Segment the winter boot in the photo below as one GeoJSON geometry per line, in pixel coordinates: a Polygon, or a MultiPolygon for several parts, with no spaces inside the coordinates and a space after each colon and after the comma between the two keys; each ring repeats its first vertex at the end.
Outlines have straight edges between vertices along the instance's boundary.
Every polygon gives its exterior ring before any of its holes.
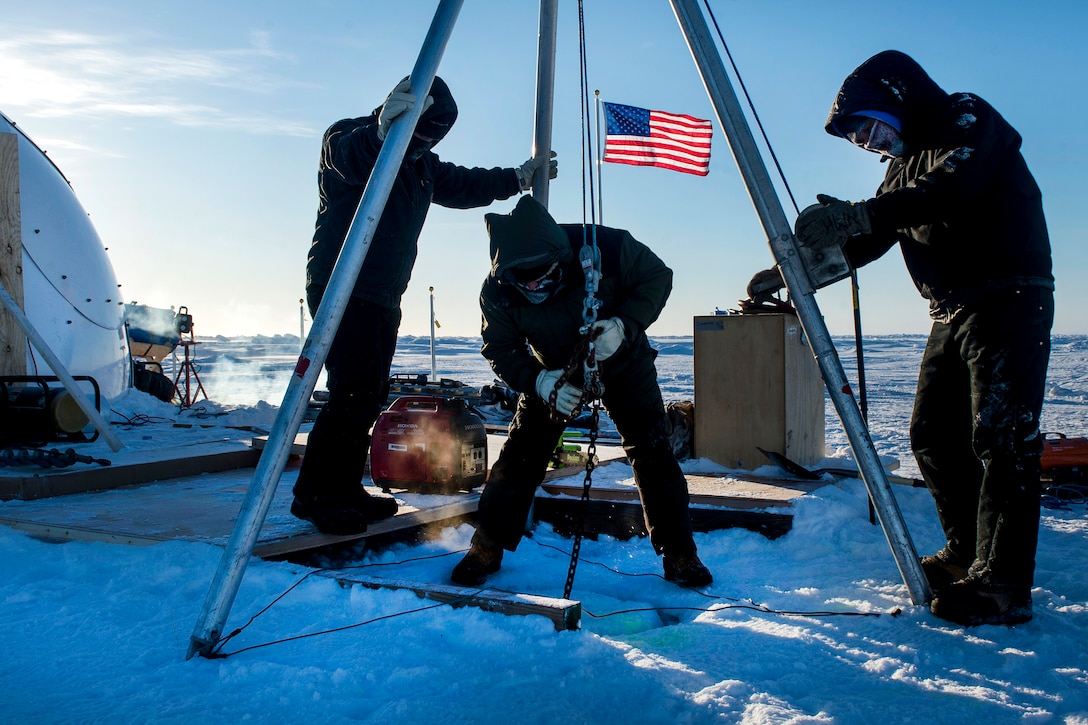
{"type": "Polygon", "coordinates": [[[471,545],[466,555],[454,568],[451,574],[451,580],[456,584],[473,587],[483,584],[490,574],[497,572],[500,568],[503,556],[503,548],[491,539],[478,528],[472,539],[471,545]]]}
{"type": "Polygon", "coordinates": [[[664,554],[663,561],[664,578],[668,581],[673,582],[679,586],[689,588],[698,588],[710,585],[713,581],[713,576],[694,551],[688,553],[664,554]]]}
{"type": "Polygon", "coordinates": [[[347,495],[333,495],[296,493],[291,508],[291,513],[297,518],[311,522],[323,533],[334,535],[353,535],[365,533],[368,523],[385,519],[394,516],[399,508],[395,498],[387,496],[373,496],[366,492],[361,485],[347,495]]]}
{"type": "Polygon", "coordinates": [[[967,576],[971,561],[966,561],[958,557],[946,546],[933,555],[921,557],[920,561],[921,567],[934,593],[939,592],[949,585],[967,576]]]}
{"type": "Polygon", "coordinates": [[[972,575],[951,584],[941,590],[931,603],[931,612],[937,617],[966,626],[976,626],[988,624],[1001,625],[1011,625],[1023,623],[1032,619],[1032,600],[1029,587],[1000,586],[988,583],[980,577],[972,575]]]}

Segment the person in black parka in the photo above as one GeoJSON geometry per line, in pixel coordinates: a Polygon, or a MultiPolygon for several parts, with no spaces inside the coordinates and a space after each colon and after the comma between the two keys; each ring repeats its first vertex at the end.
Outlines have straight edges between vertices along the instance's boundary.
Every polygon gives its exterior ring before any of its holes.
{"type": "Polygon", "coordinates": [[[945,93],[911,57],[897,51],[883,51],[863,63],[843,82],[826,123],[826,131],[881,155],[888,169],[875,197],[855,204],[825,196],[800,214],[794,227],[801,245],[841,244],[854,268],[876,259],[898,243],[910,275],[929,305],[933,324],[923,357],[910,429],[912,449],[934,501],[948,543],[920,563],[936,595],[930,606],[935,616],[966,625],[1013,624],[1029,620],[1040,514],[1040,421],[1054,312],[1052,259],[1040,191],[1021,153],[1021,135],[990,105],[974,93],[945,93]]]}
{"type": "MultiPolygon", "coordinates": [[[[534,172],[548,163],[551,177],[556,173],[555,161],[541,154],[516,168],[467,168],[443,161],[431,150],[448,132],[457,118],[457,106],[444,80],[435,76],[417,124],[325,362],[329,397],[313,425],[295,488],[291,513],[330,534],[352,534],[364,532],[369,522],[395,515],[398,503],[391,497],[369,495],[361,484],[370,443],[370,431],[389,393],[389,374],[401,318],[400,303],[416,259],[418,239],[431,203],[454,208],[480,207],[529,189],[534,172]]],[[[416,98],[406,77],[371,115],[335,122],[324,135],[318,178],[320,202],[306,269],[306,296],[311,315],[315,315],[391,123],[414,106],[416,98]]]]}
{"type": "Polygon", "coordinates": [[[595,229],[578,224],[557,224],[539,202],[526,195],[509,215],[486,214],[491,247],[492,269],[481,290],[483,354],[497,375],[520,395],[507,438],[489,476],[478,505],[478,525],[469,551],[450,576],[455,583],[476,587],[500,567],[504,549],[514,551],[522,537],[536,491],[566,424],[551,417],[551,399],[560,415],[570,416],[578,405],[583,391],[559,378],[582,340],[585,277],[578,259],[586,234],[596,233],[601,275],[596,296],[600,303],[594,346],[604,390],[602,401],[621,436],[639,490],[651,544],[662,555],[665,578],[685,587],[708,586],[714,578],[698,558],[689,519],[687,483],[669,442],[667,419],[646,328],[657,319],[672,289],[672,272],[655,254],[626,231],[600,226],[595,229]]]}

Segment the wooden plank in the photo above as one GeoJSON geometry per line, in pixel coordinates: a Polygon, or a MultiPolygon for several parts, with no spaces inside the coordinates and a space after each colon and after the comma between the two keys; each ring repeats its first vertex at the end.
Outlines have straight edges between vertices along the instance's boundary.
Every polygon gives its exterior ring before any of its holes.
{"type": "Polygon", "coordinates": [[[793,315],[785,315],[782,344],[785,355],[782,377],[786,393],[785,397],[783,447],[786,455],[804,465],[814,465],[824,458],[826,438],[825,423],[825,385],[817,362],[812,351],[805,338],[799,321],[793,315]]]}
{"type": "Polygon", "coordinates": [[[49,542],[58,543],[72,541],[112,543],[137,546],[148,546],[168,541],[168,538],[149,535],[136,535],[110,532],[92,528],[41,523],[10,518],[0,518],[0,525],[23,531],[35,538],[49,542]]]}
{"type": "MultiPolygon", "coordinates": [[[[404,513],[399,513],[392,518],[370,524],[366,532],[354,535],[340,536],[314,532],[258,543],[253,554],[262,558],[283,558],[293,554],[328,546],[336,546],[375,537],[407,532],[418,527],[475,515],[480,497],[480,488],[473,491],[441,496],[449,502],[404,513]]],[[[548,471],[545,475],[545,481],[560,480],[583,473],[584,469],[570,467],[548,471]]],[[[406,490],[394,486],[390,489],[393,496],[403,496],[406,490]]]]}
{"type": "Polygon", "coordinates": [[[517,616],[538,615],[546,617],[552,621],[556,631],[576,630],[580,627],[581,605],[578,601],[487,589],[473,589],[451,586],[372,577],[348,576],[333,571],[320,574],[334,579],[342,586],[360,585],[370,589],[412,590],[418,597],[448,604],[452,607],[473,606],[488,611],[517,616]]]}
{"type": "MultiPolygon", "coordinates": [[[[21,214],[21,201],[19,183],[18,136],[13,133],[0,133],[0,281],[19,308],[25,311],[22,266],[21,214]]],[[[26,334],[14,318],[4,307],[0,305],[0,375],[27,375],[27,341],[26,334]]]]}
{"type": "MultiPolygon", "coordinates": [[[[706,532],[727,528],[744,528],[774,539],[788,532],[792,526],[792,515],[766,510],[791,507],[793,500],[819,488],[834,483],[834,478],[813,481],[746,474],[742,477],[686,474],[691,504],[689,510],[693,531],[706,532]]],[[[626,486],[609,485],[590,489],[583,532],[592,538],[603,533],[621,539],[647,535],[643,513],[637,489],[634,485],[626,486]]],[[[561,535],[574,535],[581,512],[582,486],[560,481],[543,483],[541,490],[549,496],[538,496],[534,503],[534,518],[551,524],[561,535]]]]}
{"type": "MultiPolygon", "coordinates": [[[[289,455],[300,456],[304,454],[308,439],[308,432],[300,432],[296,434],[289,451],[289,455]]],[[[252,445],[256,450],[261,451],[266,447],[269,436],[265,435],[253,437],[252,445]]]]}
{"type": "MultiPolygon", "coordinates": [[[[71,497],[35,500],[0,511],[0,523],[49,540],[101,541],[119,543],[146,544],[164,541],[198,541],[223,546],[230,537],[239,506],[252,479],[252,469],[240,469],[213,476],[197,475],[119,491],[94,492],[71,497]]],[[[400,511],[395,517],[372,524],[368,533],[358,537],[337,537],[320,534],[309,524],[290,516],[291,486],[287,483],[278,487],[254,553],[266,558],[348,542],[361,538],[414,531],[420,527],[473,515],[479,494],[447,496],[402,495],[400,511]]]]}
{"type": "Polygon", "coordinates": [[[256,544],[253,554],[262,558],[275,558],[313,549],[364,540],[370,537],[387,535],[450,519],[471,515],[476,512],[479,499],[479,493],[460,494],[448,503],[431,507],[416,509],[407,513],[399,513],[394,517],[370,524],[367,531],[360,534],[343,536],[331,535],[315,531],[256,544]]]}
{"type": "MultiPolygon", "coordinates": [[[[536,497],[533,508],[534,520],[549,522],[561,536],[574,536],[582,506],[586,505],[583,534],[592,538],[604,534],[623,540],[647,535],[641,503],[591,499],[587,503],[569,496],[536,497]]],[[[792,515],[759,510],[743,510],[720,508],[707,508],[693,506],[689,510],[693,531],[706,532],[729,528],[744,528],[774,539],[787,533],[792,526],[792,515]]]]}
{"type": "Polygon", "coordinates": [[[0,469],[0,500],[31,500],[96,491],[108,490],[130,485],[256,466],[260,453],[250,446],[240,441],[219,441],[195,445],[125,452],[123,460],[108,466],[81,464],[62,469],[47,469],[28,467],[0,469]]]}
{"type": "MultiPolygon", "coordinates": [[[[742,477],[729,477],[698,474],[686,474],[691,504],[742,509],[755,509],[791,506],[793,500],[807,493],[834,482],[834,480],[809,481],[792,478],[780,478],[747,474],[742,477]]],[[[634,485],[626,486],[591,487],[590,498],[595,500],[634,501],[640,500],[637,489],[634,485]]],[[[581,497],[583,486],[571,483],[545,481],[541,488],[548,494],[581,497]]]]}

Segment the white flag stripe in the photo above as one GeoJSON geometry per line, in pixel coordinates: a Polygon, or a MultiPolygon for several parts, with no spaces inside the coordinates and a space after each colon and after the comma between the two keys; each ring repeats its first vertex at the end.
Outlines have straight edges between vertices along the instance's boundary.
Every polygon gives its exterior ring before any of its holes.
{"type": "Polygon", "coordinates": [[[708,137],[712,135],[712,127],[708,124],[697,125],[686,124],[682,124],[659,119],[651,118],[650,123],[651,130],[669,131],[691,136],[700,137],[708,137]]]}
{"type": "Polygon", "coordinates": [[[664,155],[628,154],[609,154],[606,158],[607,161],[612,161],[620,163],[627,163],[639,165],[650,165],[666,162],[675,165],[696,169],[704,169],[708,168],[708,163],[702,160],[692,160],[664,155]]]}
{"type": "Polygon", "coordinates": [[[710,135],[702,136],[695,136],[689,133],[662,130],[654,128],[651,132],[651,138],[665,138],[672,139],[706,147],[710,146],[710,135]]]}
{"type": "Polygon", "coordinates": [[[621,136],[609,136],[608,143],[615,143],[630,144],[635,143],[649,146],[667,144],[688,148],[705,153],[710,148],[710,143],[695,142],[685,139],[680,139],[669,137],[621,136]]]}
{"type": "Polygon", "coordinates": [[[630,165],[643,166],[655,166],[673,170],[682,171],[704,175],[708,168],[708,164],[696,164],[680,162],[671,162],[670,160],[658,158],[654,159],[649,159],[646,157],[637,157],[633,158],[606,158],[605,160],[610,162],[630,165]]]}
{"type": "Polygon", "coordinates": [[[640,164],[651,164],[659,161],[691,166],[694,168],[706,168],[708,165],[705,161],[658,155],[653,156],[634,154],[618,154],[614,155],[609,155],[606,159],[607,161],[624,162],[640,164]]]}
{"type": "Polygon", "coordinates": [[[607,152],[604,160],[609,161],[622,159],[639,160],[667,159],[685,163],[689,163],[704,167],[709,166],[705,158],[679,154],[667,154],[652,152],[627,151],[629,152],[607,152]]]}
{"type": "Polygon", "coordinates": [[[688,156],[694,160],[706,158],[706,148],[680,144],[664,144],[660,142],[648,145],[644,137],[629,136],[627,137],[611,137],[609,146],[606,150],[606,157],[612,150],[639,151],[649,154],[657,153],[659,149],[664,148],[671,152],[688,156]]]}

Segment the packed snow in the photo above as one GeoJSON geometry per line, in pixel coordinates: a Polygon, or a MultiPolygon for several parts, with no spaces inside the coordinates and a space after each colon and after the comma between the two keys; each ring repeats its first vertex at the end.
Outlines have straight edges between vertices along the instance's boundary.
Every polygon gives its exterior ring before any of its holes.
{"type": "MultiPolygon", "coordinates": [[[[646,540],[584,540],[572,594],[584,606],[580,631],[558,631],[542,616],[513,616],[422,600],[410,592],[340,586],[313,567],[254,559],[249,563],[228,623],[222,658],[184,658],[223,549],[213,544],[174,542],[145,546],[84,542],[54,543],[0,525],[0,648],[0,721],[14,723],[371,722],[512,723],[1088,723],[1088,505],[1048,498],[1042,521],[1032,622],[1014,627],[961,628],[933,617],[925,606],[913,606],[881,527],[870,524],[864,483],[851,478],[819,489],[794,503],[792,531],[774,540],[741,528],[696,535],[701,557],[716,577],[705,591],[684,591],[662,580],[659,561],[646,540]]],[[[198,369],[210,397],[184,412],[136,391],[115,402],[111,416],[127,446],[150,440],[243,437],[271,426],[298,348],[298,339],[208,339],[197,349],[198,369]]],[[[878,452],[901,463],[900,476],[917,476],[905,436],[923,337],[897,336],[866,340],[868,417],[878,452]]],[[[442,584],[470,541],[472,526],[462,523],[420,543],[357,551],[323,563],[347,573],[442,584]]],[[[1088,436],[1088,337],[1055,337],[1043,429],[1088,436]]],[[[488,583],[494,588],[551,597],[563,594],[572,542],[541,523],[488,583]]],[[[655,339],[662,388],[668,401],[694,398],[691,337],[655,339]]],[[[926,489],[895,485],[893,491],[919,554],[935,551],[944,542],[926,489]]],[[[473,339],[439,340],[438,373],[474,386],[492,381],[473,339]]],[[[404,338],[393,372],[430,372],[429,340],[404,338]]],[[[828,404],[827,453],[833,464],[851,458],[843,428],[828,404]]],[[[594,482],[630,480],[629,466],[615,462],[596,469],[594,482]]],[[[852,380],[856,369],[852,340],[835,339],[852,380]]],[[[0,502],[0,519],[15,517],[23,501],[0,502]]],[[[714,469],[708,460],[685,461],[687,471],[714,469]]]]}

